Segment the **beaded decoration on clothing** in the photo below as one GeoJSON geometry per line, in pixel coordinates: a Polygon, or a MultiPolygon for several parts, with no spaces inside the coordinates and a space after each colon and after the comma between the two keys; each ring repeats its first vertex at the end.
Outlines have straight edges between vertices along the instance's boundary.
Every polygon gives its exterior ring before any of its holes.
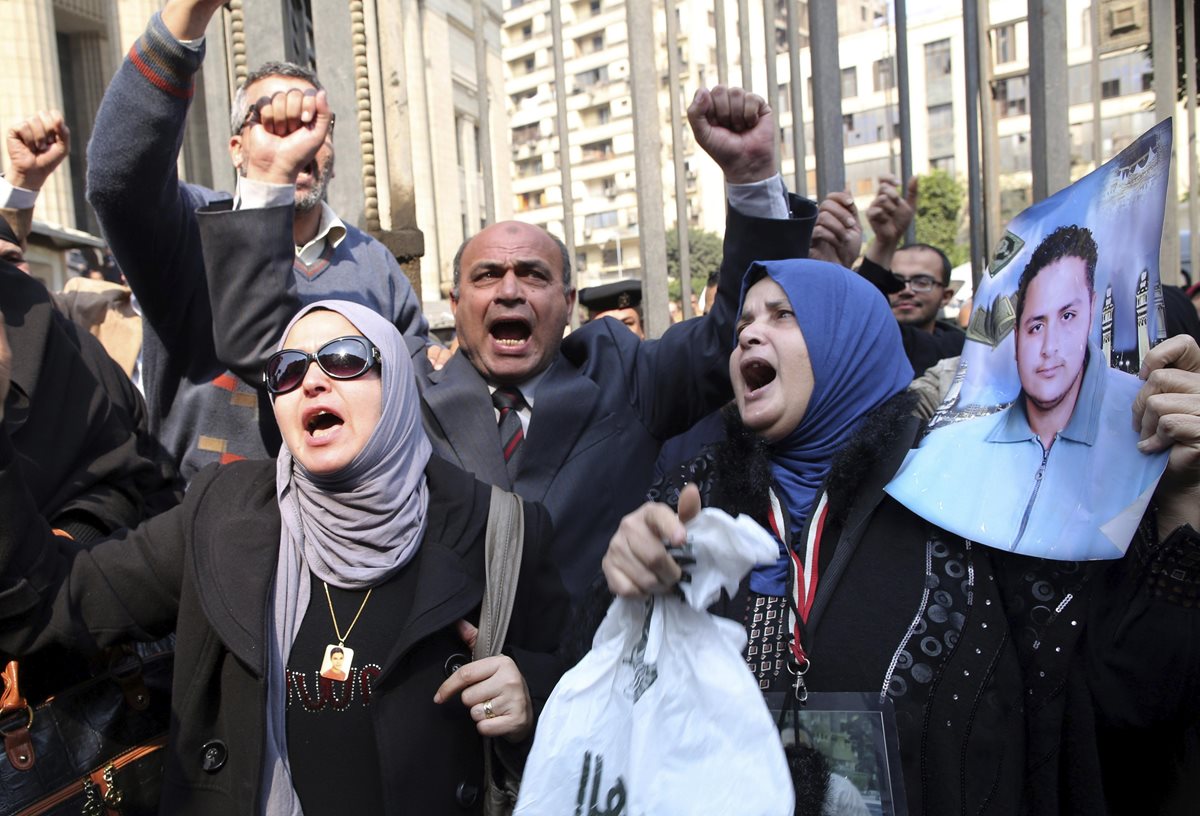
{"type": "Polygon", "coordinates": [[[288,670],[286,674],[287,706],[289,710],[296,704],[311,714],[327,710],[345,711],[356,703],[364,708],[371,705],[374,684],[383,671],[379,665],[372,663],[360,668],[351,668],[346,681],[337,681],[321,676],[318,671],[309,672],[288,670]]]}
{"type": "Polygon", "coordinates": [[[748,637],[745,657],[762,690],[770,690],[783,672],[788,654],[787,641],[787,601],[785,597],[768,596],[750,592],[747,596],[744,624],[748,637]]]}

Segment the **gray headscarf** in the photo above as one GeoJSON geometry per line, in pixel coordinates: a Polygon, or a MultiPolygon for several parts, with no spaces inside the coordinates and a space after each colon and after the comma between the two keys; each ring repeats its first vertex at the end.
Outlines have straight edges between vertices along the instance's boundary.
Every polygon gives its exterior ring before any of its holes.
{"type": "Polygon", "coordinates": [[[346,589],[368,588],[386,580],[412,559],[425,531],[428,497],[424,471],[432,450],[421,424],[417,391],[407,350],[399,332],[391,323],[367,307],[345,301],[331,300],[316,302],[302,309],[284,331],[284,339],[299,319],[318,308],[340,313],[381,350],[382,417],[361,451],[344,469],[319,477],[307,472],[284,445],[277,459],[277,494],[282,523],[267,666],[267,727],[263,774],[265,813],[269,816],[299,816],[302,812],[291,779],[287,757],[286,718],[286,669],[289,653],[310,601],[310,572],[327,583],[346,589]]]}

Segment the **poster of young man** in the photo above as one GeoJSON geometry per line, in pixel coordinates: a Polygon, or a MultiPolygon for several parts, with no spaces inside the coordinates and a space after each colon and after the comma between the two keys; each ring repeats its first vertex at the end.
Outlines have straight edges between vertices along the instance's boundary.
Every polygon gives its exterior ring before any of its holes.
{"type": "Polygon", "coordinates": [[[918,448],[912,450],[886,491],[919,515],[952,532],[991,547],[1059,560],[1117,559],[1123,555],[1166,464],[1166,454],[1141,454],[1130,407],[1142,383],[1136,375],[1146,351],[1165,336],[1158,263],[1171,144],[1171,121],[1156,126],[1107,163],[1069,187],[1021,212],[1011,223],[978,290],[956,381],[918,448]]]}

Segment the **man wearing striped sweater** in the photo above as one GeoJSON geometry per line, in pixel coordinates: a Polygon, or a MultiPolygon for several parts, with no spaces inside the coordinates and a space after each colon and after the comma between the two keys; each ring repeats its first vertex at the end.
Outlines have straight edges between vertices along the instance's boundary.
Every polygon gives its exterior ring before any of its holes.
{"type": "Polygon", "coordinates": [[[335,296],[364,303],[392,320],[404,334],[424,338],[428,332],[417,297],[395,259],[382,244],[340,219],[322,199],[333,170],[332,122],[314,160],[304,169],[295,185],[271,185],[244,178],[250,165],[267,161],[278,140],[267,139],[257,115],[259,101],[280,93],[301,97],[322,90],[316,75],[301,66],[270,62],[250,75],[234,97],[229,152],[240,177],[236,197],[179,181],[176,166],[196,74],[204,58],[204,30],[222,3],[217,0],[170,0],[134,45],[104,95],[88,150],[88,196],[119,265],[129,282],[143,316],[145,338],[139,368],[153,431],[189,480],[204,464],[273,455],[279,443],[270,409],[262,410],[260,393],[229,372],[218,360],[212,337],[213,318],[195,213],[200,207],[283,203],[295,197],[294,258],[291,268],[297,294],[304,303],[335,296]]]}

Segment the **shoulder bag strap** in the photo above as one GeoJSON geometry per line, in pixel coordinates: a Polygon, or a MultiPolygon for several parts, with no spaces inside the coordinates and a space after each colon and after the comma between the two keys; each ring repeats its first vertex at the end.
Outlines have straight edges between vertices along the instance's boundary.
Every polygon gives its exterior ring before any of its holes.
{"type": "MultiPolygon", "coordinates": [[[[523,553],[524,528],[523,507],[520,497],[493,485],[491,495],[485,540],[486,580],[476,641],[472,656],[475,660],[499,654],[503,647],[510,621],[523,553]]],[[[495,765],[498,759],[494,753],[490,739],[484,738],[484,816],[511,816],[515,806],[520,775],[503,769],[499,782],[495,765]]]]}
{"type": "Polygon", "coordinates": [[[491,496],[485,540],[486,581],[473,659],[499,654],[503,648],[512,612],[522,559],[524,532],[523,506],[520,497],[493,485],[491,496]]]}

